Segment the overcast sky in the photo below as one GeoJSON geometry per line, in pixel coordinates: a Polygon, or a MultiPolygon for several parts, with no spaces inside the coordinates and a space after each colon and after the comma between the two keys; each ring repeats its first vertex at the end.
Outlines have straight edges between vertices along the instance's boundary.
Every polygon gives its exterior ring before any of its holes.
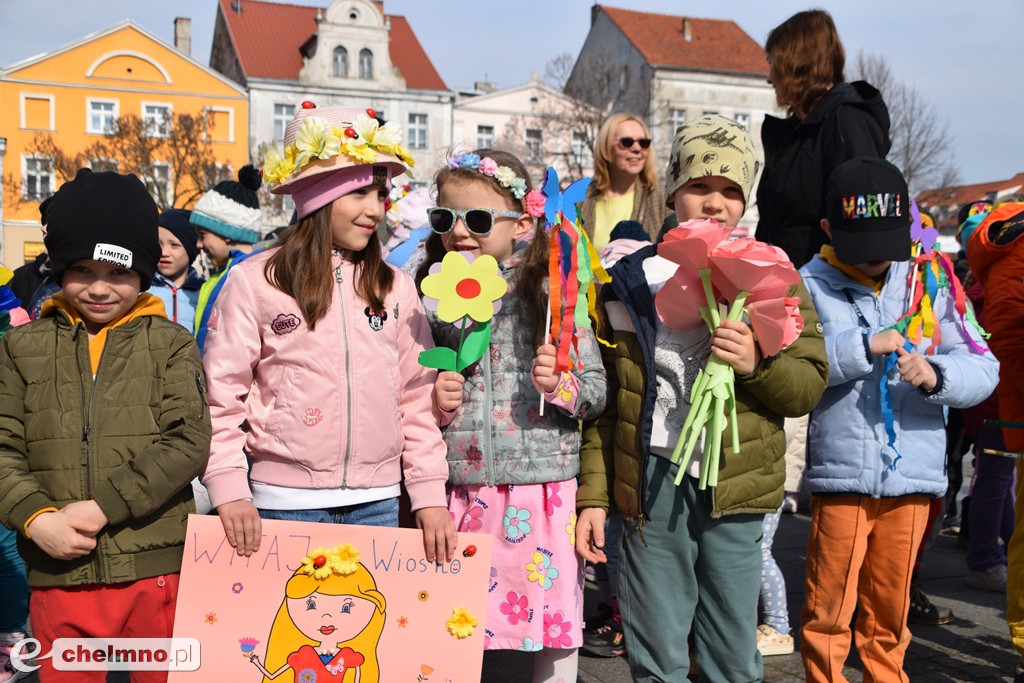
{"type": "MultiPolygon", "coordinates": [[[[948,124],[964,184],[1002,180],[1024,170],[1024,91],[1017,85],[1024,62],[1024,43],[1019,32],[1024,24],[1024,3],[1020,0],[832,0],[816,3],[787,0],[734,0],[718,4],[674,0],[618,0],[608,5],[677,15],[692,10],[692,16],[734,20],[761,45],[770,29],[797,11],[819,6],[831,11],[851,62],[860,51],[885,56],[895,76],[918,90],[948,124]]],[[[514,3],[491,0],[385,0],[385,12],[406,16],[432,62],[449,87],[470,87],[475,81],[490,80],[505,88],[526,82],[534,70],[543,76],[545,64],[560,53],[578,54],[589,29],[592,0],[520,0],[514,3]]],[[[193,58],[208,64],[217,0],[0,0],[0,68],[54,49],[129,18],[168,42],[173,42],[173,19],[182,15],[192,20],[193,58]]],[[[328,6],[329,0],[293,0],[293,4],[328,6]]]]}

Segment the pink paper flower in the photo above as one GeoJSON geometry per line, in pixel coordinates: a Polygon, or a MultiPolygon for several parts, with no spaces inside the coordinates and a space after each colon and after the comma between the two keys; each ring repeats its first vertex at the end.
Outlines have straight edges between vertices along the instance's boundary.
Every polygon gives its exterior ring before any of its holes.
{"type": "Polygon", "coordinates": [[[784,251],[775,246],[766,244],[751,238],[742,238],[718,245],[711,253],[712,281],[716,289],[732,302],[741,290],[752,294],[763,293],[767,296],[785,296],[790,286],[802,281],[784,251]]]}
{"type": "Polygon", "coordinates": [[[480,173],[489,176],[494,176],[498,169],[498,165],[491,157],[485,157],[480,160],[478,169],[480,173]]]}
{"type": "Polygon", "coordinates": [[[732,229],[715,220],[707,219],[686,221],[667,233],[663,242],[658,246],[658,254],[679,264],[683,267],[695,270],[708,267],[710,252],[723,243],[727,242],[732,229]]]}
{"type": "Polygon", "coordinates": [[[664,324],[674,329],[688,331],[696,329],[705,324],[698,312],[701,307],[707,305],[705,294],[700,277],[697,272],[681,265],[673,277],[669,279],[655,297],[656,311],[664,324]]]}
{"type": "Polygon", "coordinates": [[[799,310],[800,299],[796,297],[775,297],[751,302],[749,298],[746,307],[751,326],[756,337],[762,356],[767,357],[774,356],[794,342],[799,336],[803,328],[804,322],[799,310]]]}
{"type": "Polygon", "coordinates": [[[544,216],[546,199],[543,193],[539,190],[533,190],[525,195],[524,202],[526,213],[533,217],[539,217],[544,216]]]}

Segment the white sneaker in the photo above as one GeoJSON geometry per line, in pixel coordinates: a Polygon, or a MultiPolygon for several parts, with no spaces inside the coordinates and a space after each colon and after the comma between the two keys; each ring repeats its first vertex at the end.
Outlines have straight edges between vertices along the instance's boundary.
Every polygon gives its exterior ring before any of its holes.
{"type": "Polygon", "coordinates": [[[794,653],[794,640],[791,634],[782,634],[772,627],[766,624],[758,625],[757,632],[757,646],[762,656],[784,655],[794,653]]]}

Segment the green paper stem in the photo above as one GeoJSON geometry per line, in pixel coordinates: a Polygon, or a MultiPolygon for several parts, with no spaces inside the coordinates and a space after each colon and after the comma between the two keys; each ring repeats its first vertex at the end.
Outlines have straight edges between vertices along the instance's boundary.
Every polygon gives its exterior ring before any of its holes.
{"type": "Polygon", "coordinates": [[[461,367],[461,358],[462,348],[464,343],[468,318],[468,316],[462,317],[459,341],[456,351],[456,366],[457,368],[461,367]]]}
{"type": "Polygon", "coordinates": [[[711,272],[711,268],[698,269],[698,273],[701,279],[705,295],[713,325],[711,329],[717,328],[720,320],[717,301],[714,296],[713,289],[710,278],[711,272]]]}

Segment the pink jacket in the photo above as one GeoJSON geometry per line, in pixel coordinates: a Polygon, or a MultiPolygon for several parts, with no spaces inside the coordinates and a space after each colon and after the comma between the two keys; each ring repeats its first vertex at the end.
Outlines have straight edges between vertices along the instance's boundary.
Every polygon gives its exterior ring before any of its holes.
{"type": "Polygon", "coordinates": [[[252,496],[247,478],[284,487],[319,489],[341,487],[363,488],[393,485],[404,479],[414,509],[445,505],[446,452],[432,395],[436,372],[418,364],[419,352],[433,345],[429,325],[411,278],[395,268],[395,285],[386,300],[386,311],[372,312],[353,290],[354,265],[334,255],[341,297],[335,297],[326,316],[310,332],[294,300],[268,283],[262,272],[271,250],[250,257],[232,269],[210,316],[203,361],[208,379],[213,436],[210,459],[202,479],[215,506],[252,496]],[[245,454],[252,456],[251,473],[245,454]]]}

